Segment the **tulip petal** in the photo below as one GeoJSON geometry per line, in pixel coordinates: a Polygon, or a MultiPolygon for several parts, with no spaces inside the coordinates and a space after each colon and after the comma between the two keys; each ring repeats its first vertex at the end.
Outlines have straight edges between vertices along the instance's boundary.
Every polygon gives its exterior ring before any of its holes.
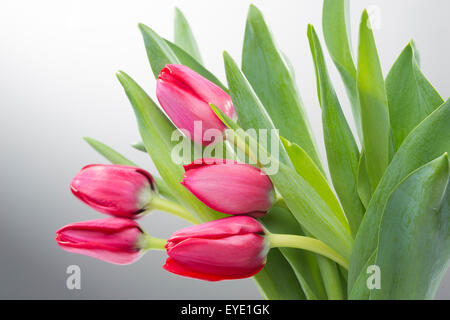
{"type": "Polygon", "coordinates": [[[137,246],[140,235],[143,233],[139,226],[133,220],[118,218],[108,218],[105,219],[81,222],[68,225],[60,229],[56,233],[56,241],[61,248],[69,252],[86,255],[108,262],[116,264],[128,264],[137,260],[140,256],[140,250],[137,246]]]}
{"type": "Polygon", "coordinates": [[[166,270],[172,273],[182,276],[201,280],[214,282],[216,281],[229,280],[233,280],[242,279],[254,276],[256,274],[260,272],[264,265],[260,266],[259,268],[252,271],[251,273],[232,276],[228,275],[229,276],[219,275],[214,275],[206,273],[203,273],[189,269],[188,267],[184,265],[179,263],[170,257],[166,260],[166,264],[162,267],[166,270]]]}
{"type": "Polygon", "coordinates": [[[202,100],[207,103],[212,103],[225,113],[229,118],[236,119],[236,114],[230,97],[224,90],[191,69],[183,65],[166,65],[167,71],[169,71],[171,75],[186,86],[188,86],[190,90],[202,100]]]}
{"type": "Polygon", "coordinates": [[[273,199],[273,186],[269,178],[258,169],[252,166],[244,164],[215,164],[196,167],[195,169],[189,168],[185,175],[182,184],[200,200],[210,207],[220,212],[231,214],[248,214],[254,212],[264,212],[270,209],[273,199]]]}
{"type": "Polygon", "coordinates": [[[175,242],[177,243],[189,238],[197,238],[208,239],[223,238],[229,236],[246,234],[250,233],[259,234],[264,234],[264,230],[261,224],[256,220],[247,216],[235,216],[232,217],[216,220],[182,229],[174,233],[169,239],[168,243],[175,242]]]}
{"type": "Polygon", "coordinates": [[[140,212],[142,212],[150,201],[152,194],[156,189],[153,177],[146,171],[135,167],[116,165],[90,165],[83,168],[73,179],[71,185],[71,190],[75,196],[97,211],[111,215],[129,218],[136,218],[140,212]]]}
{"type": "Polygon", "coordinates": [[[200,144],[206,145],[210,143],[202,140],[207,129],[215,129],[219,130],[218,134],[227,128],[214,113],[209,106],[210,105],[199,98],[199,97],[188,90],[185,90],[183,83],[176,83],[179,85],[175,85],[171,82],[159,79],[157,82],[157,94],[158,100],[165,111],[171,120],[179,129],[183,129],[188,131],[191,139],[200,144]],[[201,125],[201,131],[197,130],[201,136],[196,137],[195,122],[201,125]]]}

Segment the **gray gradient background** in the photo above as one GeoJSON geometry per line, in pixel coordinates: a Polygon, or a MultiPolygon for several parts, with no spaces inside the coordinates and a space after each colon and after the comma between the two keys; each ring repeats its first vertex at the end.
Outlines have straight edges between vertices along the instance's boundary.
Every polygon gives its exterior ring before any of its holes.
{"type": "MultiPolygon", "coordinates": [[[[39,1],[1,0],[0,5],[0,137],[1,141],[0,178],[0,298],[64,298],[124,298],[260,299],[252,280],[210,283],[181,278],[168,273],[161,268],[165,258],[163,253],[149,253],[134,265],[121,267],[59,250],[54,240],[54,233],[60,227],[71,222],[104,217],[78,201],[69,191],[69,184],[73,175],[85,164],[105,162],[80,138],[85,135],[94,137],[111,145],[154,173],[154,166],[145,155],[131,149],[128,145],[139,139],[133,112],[114,74],[119,68],[127,71],[154,97],[155,82],[149,67],[137,23],[146,23],[164,36],[172,38],[173,6],[179,6],[184,11],[192,26],[208,68],[224,79],[221,51],[226,49],[239,61],[249,0],[156,1],[39,1]],[[65,286],[67,265],[79,264],[82,274],[82,290],[68,291],[65,286]]],[[[381,11],[380,29],[375,32],[385,74],[410,38],[414,38],[419,48],[424,72],[446,100],[450,93],[448,44],[450,0],[423,0],[367,1],[351,1],[352,27],[355,31],[363,7],[377,5],[381,11]]],[[[315,0],[254,0],[264,13],[280,46],[290,58],[297,73],[297,81],[323,155],[320,113],[316,93],[314,72],[306,35],[307,23],[313,23],[321,36],[321,1],[315,0]]],[[[165,237],[186,224],[167,215],[155,213],[141,221],[144,228],[156,236],[165,237]]],[[[331,72],[347,114],[350,110],[340,80],[330,63],[331,72]]],[[[437,294],[440,299],[450,299],[450,273],[437,294]]]]}

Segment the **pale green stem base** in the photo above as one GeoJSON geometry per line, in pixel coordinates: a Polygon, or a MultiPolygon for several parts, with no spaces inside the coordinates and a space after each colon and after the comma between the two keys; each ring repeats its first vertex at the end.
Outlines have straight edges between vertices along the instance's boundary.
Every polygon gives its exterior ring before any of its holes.
{"type": "Polygon", "coordinates": [[[257,154],[256,154],[251,150],[250,149],[246,142],[239,137],[239,136],[235,134],[233,130],[226,130],[225,140],[229,142],[230,144],[235,146],[240,150],[254,162],[258,167],[262,167],[261,163],[259,162],[257,154]]]}
{"type": "Polygon", "coordinates": [[[274,203],[272,204],[275,206],[281,207],[289,210],[289,208],[286,203],[283,197],[276,191],[276,199],[274,203]]]}
{"type": "Polygon", "coordinates": [[[165,246],[167,242],[167,239],[165,239],[153,237],[145,233],[139,238],[138,243],[138,247],[142,249],[141,250],[145,251],[152,250],[164,251],[165,250],[165,246]]]}
{"type": "Polygon", "coordinates": [[[147,211],[149,212],[153,210],[160,210],[166,212],[183,219],[193,224],[198,224],[201,222],[193,216],[190,212],[183,207],[178,204],[166,199],[154,195],[150,203],[147,207],[147,211]]]}
{"type": "Polygon", "coordinates": [[[307,250],[324,256],[336,262],[348,270],[349,266],[349,262],[335,251],[329,247],[319,240],[307,237],[294,235],[272,234],[268,234],[268,239],[272,248],[277,247],[285,247],[301,249],[307,250]]]}

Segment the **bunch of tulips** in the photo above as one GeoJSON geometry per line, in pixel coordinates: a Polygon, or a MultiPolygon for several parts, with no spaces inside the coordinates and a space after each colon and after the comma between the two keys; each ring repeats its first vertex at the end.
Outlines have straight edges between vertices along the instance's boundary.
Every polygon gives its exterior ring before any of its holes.
{"type": "MultiPolygon", "coordinates": [[[[212,281],[247,278],[257,274],[264,266],[268,252],[271,247],[283,246],[309,250],[333,258],[344,267],[348,267],[346,260],[333,250],[317,240],[293,235],[270,234],[257,219],[266,215],[277,199],[276,192],[269,177],[257,167],[233,160],[208,158],[198,160],[184,167],[185,171],[184,179],[180,183],[208,207],[230,216],[176,231],[168,240],[155,238],[147,234],[135,221],[154,209],[166,211],[193,223],[199,223],[187,210],[175,203],[160,196],[154,179],[150,173],[137,167],[120,165],[87,165],[75,176],[71,184],[71,190],[75,196],[98,212],[114,216],[109,218],[71,224],[58,230],[56,239],[61,248],[71,252],[83,254],[116,264],[129,264],[136,261],[144,251],[166,249],[169,256],[164,267],[168,271],[183,276],[212,281]]],[[[167,114],[178,127],[187,130],[193,130],[194,121],[202,121],[203,128],[224,131],[226,127],[211,109],[209,103],[213,103],[230,117],[236,117],[231,97],[219,87],[183,65],[168,65],[162,70],[157,83],[157,97],[167,114]]],[[[200,144],[207,144],[207,141],[195,141],[200,144]]]]}

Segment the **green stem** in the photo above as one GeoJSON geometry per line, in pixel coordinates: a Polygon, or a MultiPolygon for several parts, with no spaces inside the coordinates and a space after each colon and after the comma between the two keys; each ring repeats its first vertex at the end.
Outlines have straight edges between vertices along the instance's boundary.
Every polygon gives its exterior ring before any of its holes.
{"type": "Polygon", "coordinates": [[[348,270],[349,266],[349,262],[342,256],[319,240],[307,237],[295,235],[273,234],[268,234],[268,238],[270,242],[270,245],[272,248],[277,247],[285,247],[301,249],[307,250],[324,256],[336,262],[348,270]]]}
{"type": "MultiPolygon", "coordinates": [[[[345,300],[345,285],[343,285],[341,281],[341,277],[337,274],[333,268],[337,266],[335,262],[319,254],[315,254],[315,256],[322,280],[325,288],[326,294],[329,300],[345,300]]],[[[309,237],[313,237],[309,232],[305,231],[305,235],[309,237]]],[[[340,266],[338,267],[347,272],[343,267],[340,266]]]]}
{"type": "Polygon", "coordinates": [[[329,300],[344,300],[345,298],[344,290],[339,272],[338,267],[334,262],[322,256],[318,255],[316,257],[320,271],[322,275],[325,288],[329,300]]]}
{"type": "Polygon", "coordinates": [[[165,249],[165,244],[167,243],[167,239],[165,239],[153,237],[145,233],[139,238],[138,243],[138,247],[145,251],[151,250],[155,250],[164,251],[165,249]]]}
{"type": "Polygon", "coordinates": [[[201,222],[195,218],[190,212],[183,207],[178,204],[166,199],[156,196],[154,196],[151,201],[147,208],[148,211],[155,210],[160,210],[166,212],[183,219],[193,224],[198,224],[201,222]]]}

